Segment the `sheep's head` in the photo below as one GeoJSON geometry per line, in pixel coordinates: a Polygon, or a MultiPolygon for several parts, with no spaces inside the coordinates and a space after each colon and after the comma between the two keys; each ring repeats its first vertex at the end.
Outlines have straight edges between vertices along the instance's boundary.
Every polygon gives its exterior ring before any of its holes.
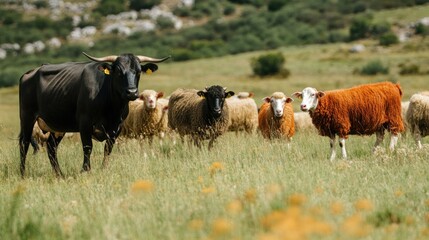
{"type": "Polygon", "coordinates": [[[199,92],[197,94],[201,97],[205,98],[208,106],[209,113],[215,117],[217,117],[221,116],[224,103],[226,98],[230,97],[234,95],[234,92],[230,91],[226,92],[226,88],[216,85],[206,88],[202,91],[197,91],[199,92]]]}
{"type": "Polygon", "coordinates": [[[319,98],[324,97],[325,93],[321,91],[317,91],[315,88],[307,87],[301,92],[295,92],[295,93],[291,95],[301,99],[302,99],[302,102],[300,106],[301,110],[305,112],[314,110],[317,107],[319,98]]]}
{"type": "Polygon", "coordinates": [[[283,116],[283,110],[286,103],[289,103],[293,101],[294,100],[289,97],[285,97],[287,96],[283,93],[281,92],[275,92],[269,97],[265,97],[263,100],[268,103],[270,103],[274,116],[279,118],[283,116]]]}
{"type": "Polygon", "coordinates": [[[156,107],[157,99],[163,97],[164,93],[162,92],[157,92],[153,90],[144,90],[139,96],[140,99],[144,101],[145,107],[149,109],[155,109],[156,107]]]}

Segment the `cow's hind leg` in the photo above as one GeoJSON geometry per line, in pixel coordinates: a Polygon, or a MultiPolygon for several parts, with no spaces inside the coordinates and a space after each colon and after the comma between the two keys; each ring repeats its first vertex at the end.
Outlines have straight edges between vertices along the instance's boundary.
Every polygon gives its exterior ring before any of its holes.
{"type": "Polygon", "coordinates": [[[105,144],[104,151],[104,156],[103,160],[102,165],[103,168],[107,167],[107,166],[109,162],[109,157],[112,151],[115,141],[115,139],[107,139],[105,144]]]}
{"type": "Polygon", "coordinates": [[[63,137],[64,136],[60,136],[56,137],[54,133],[51,133],[48,139],[47,144],[47,150],[49,159],[52,167],[57,177],[64,177],[64,176],[60,168],[57,157],[57,152],[58,146],[61,141],[63,137]]]}
{"type": "Polygon", "coordinates": [[[24,177],[25,171],[25,167],[26,157],[30,143],[31,143],[33,124],[34,126],[34,119],[30,118],[22,117],[21,115],[21,131],[19,137],[20,157],[20,167],[21,177],[24,177]]]}

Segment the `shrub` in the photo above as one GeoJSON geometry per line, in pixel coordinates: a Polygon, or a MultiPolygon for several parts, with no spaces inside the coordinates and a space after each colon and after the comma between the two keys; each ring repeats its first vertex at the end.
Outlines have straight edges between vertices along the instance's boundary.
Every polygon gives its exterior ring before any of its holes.
{"type": "Polygon", "coordinates": [[[375,60],[368,63],[360,70],[360,74],[363,75],[373,75],[382,74],[386,74],[389,72],[389,68],[385,66],[379,60],[375,60]]]}
{"type": "Polygon", "coordinates": [[[291,73],[287,70],[283,70],[283,66],[285,62],[285,59],[282,53],[278,52],[276,53],[270,53],[256,57],[251,59],[251,66],[254,74],[261,77],[272,75],[280,74],[281,73],[287,76],[291,73]]]}
{"type": "Polygon", "coordinates": [[[387,33],[391,31],[391,27],[389,23],[387,22],[383,22],[381,23],[377,23],[372,25],[371,28],[370,32],[372,36],[380,36],[387,33]]]}
{"type": "Polygon", "coordinates": [[[418,65],[414,64],[400,64],[398,65],[400,69],[399,74],[402,75],[415,75],[420,74],[420,67],[418,65]]]}
{"type": "Polygon", "coordinates": [[[370,24],[369,20],[361,18],[360,18],[352,21],[349,32],[350,36],[350,40],[355,40],[365,38],[369,36],[370,30],[370,24]]]}
{"type": "Polygon", "coordinates": [[[399,42],[398,37],[392,32],[388,32],[390,33],[386,33],[381,36],[380,36],[379,40],[379,44],[383,46],[389,46],[395,44],[399,42]]]}
{"type": "Polygon", "coordinates": [[[162,30],[169,29],[173,29],[174,27],[174,22],[168,17],[160,16],[156,19],[156,23],[158,27],[162,30]]]}
{"type": "Polygon", "coordinates": [[[416,34],[420,35],[425,36],[429,35],[429,26],[425,26],[424,24],[420,23],[418,23],[415,28],[415,34],[416,34]]]}
{"type": "Polygon", "coordinates": [[[267,8],[268,8],[268,10],[273,12],[278,10],[282,8],[287,2],[288,1],[282,0],[269,0],[267,8]]]}
{"type": "Polygon", "coordinates": [[[155,6],[160,4],[161,0],[130,0],[129,4],[130,9],[132,9],[138,11],[142,9],[150,9],[155,6]]]}
{"type": "Polygon", "coordinates": [[[19,69],[8,69],[0,70],[0,87],[7,87],[17,85],[19,81],[19,79],[23,73],[21,69],[17,68],[19,69]]]}
{"type": "Polygon", "coordinates": [[[95,10],[97,12],[98,12],[103,15],[116,14],[123,12],[127,10],[124,2],[123,1],[109,0],[101,0],[95,10]]]}
{"type": "Polygon", "coordinates": [[[235,13],[236,10],[234,5],[232,4],[226,4],[223,11],[223,14],[227,16],[232,15],[234,13],[235,13]]]}

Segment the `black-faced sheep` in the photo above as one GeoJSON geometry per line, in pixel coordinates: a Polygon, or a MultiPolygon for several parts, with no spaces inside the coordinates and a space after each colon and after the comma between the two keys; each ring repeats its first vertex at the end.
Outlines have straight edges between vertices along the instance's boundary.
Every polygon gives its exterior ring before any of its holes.
{"type": "Polygon", "coordinates": [[[253,93],[249,92],[239,92],[238,94],[232,97],[225,99],[228,105],[230,118],[231,119],[230,124],[227,131],[233,131],[237,132],[240,131],[245,131],[248,133],[254,133],[258,126],[258,109],[257,105],[255,101],[252,97],[253,97],[253,93]]]}
{"type": "Polygon", "coordinates": [[[170,128],[178,132],[182,139],[186,135],[190,135],[196,146],[201,147],[201,140],[210,139],[207,149],[211,149],[216,138],[226,132],[229,125],[229,110],[225,98],[235,95],[234,92],[230,91],[226,92],[226,88],[216,85],[200,91],[193,89],[178,89],[171,94],[168,107],[168,123],[170,128]]]}
{"type": "Polygon", "coordinates": [[[408,110],[406,114],[406,118],[410,128],[410,131],[416,142],[418,148],[422,149],[421,138],[429,135],[429,92],[420,92],[422,93],[417,93],[411,96],[409,105],[408,110]]]}
{"type": "Polygon", "coordinates": [[[163,96],[163,92],[157,92],[153,90],[145,90],[139,95],[139,99],[131,102],[129,102],[129,113],[127,117],[124,122],[122,133],[124,136],[137,138],[138,137],[148,138],[151,143],[154,136],[162,133],[167,127],[167,121],[166,110],[167,106],[157,101],[163,96]]]}

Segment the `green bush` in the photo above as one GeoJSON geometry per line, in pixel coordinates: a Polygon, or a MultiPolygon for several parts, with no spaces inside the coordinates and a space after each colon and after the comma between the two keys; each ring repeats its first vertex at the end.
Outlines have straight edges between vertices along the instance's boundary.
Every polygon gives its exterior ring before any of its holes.
{"type": "Polygon", "coordinates": [[[351,41],[355,40],[365,38],[369,36],[370,30],[370,24],[369,20],[362,18],[357,18],[359,19],[354,19],[351,24],[349,31],[350,37],[349,37],[351,41]]]}
{"type": "Polygon", "coordinates": [[[397,35],[392,32],[388,32],[390,33],[386,33],[381,36],[380,36],[379,40],[379,44],[383,46],[389,46],[395,44],[397,44],[399,41],[397,35]]]}
{"type": "Polygon", "coordinates": [[[236,10],[234,5],[232,4],[226,4],[223,11],[223,14],[227,16],[234,14],[236,10]]]}
{"type": "Polygon", "coordinates": [[[400,69],[399,74],[402,75],[415,75],[420,74],[420,67],[418,65],[411,63],[413,64],[400,64],[398,65],[400,69]]]}
{"type": "Polygon", "coordinates": [[[156,23],[157,25],[161,30],[172,29],[174,28],[174,23],[170,18],[162,16],[160,16],[156,19],[156,23]]]}
{"type": "Polygon", "coordinates": [[[416,34],[420,35],[425,36],[429,35],[429,26],[425,26],[424,24],[420,23],[418,23],[415,28],[415,34],[416,34]]]}
{"type": "Polygon", "coordinates": [[[382,22],[380,23],[372,24],[370,31],[371,36],[382,36],[382,35],[387,33],[391,31],[391,25],[387,22],[382,22]]]}
{"type": "Polygon", "coordinates": [[[125,3],[123,1],[109,0],[101,0],[95,10],[95,12],[99,12],[101,14],[105,16],[111,14],[117,14],[121,12],[127,11],[125,3]]]}
{"type": "Polygon", "coordinates": [[[261,77],[272,75],[280,74],[284,74],[288,77],[290,73],[288,70],[284,70],[283,66],[285,62],[285,59],[282,53],[278,52],[276,53],[270,53],[259,56],[251,59],[251,66],[254,74],[261,77]]]}
{"type": "Polygon", "coordinates": [[[273,12],[278,10],[282,8],[287,2],[288,1],[282,0],[269,0],[267,8],[268,8],[268,10],[273,12]]]}
{"type": "Polygon", "coordinates": [[[389,70],[389,68],[388,67],[383,65],[380,60],[375,60],[368,63],[360,70],[360,74],[363,75],[371,75],[384,74],[388,74],[389,70]]]}
{"type": "Polygon", "coordinates": [[[138,11],[142,9],[150,9],[155,6],[160,4],[161,2],[161,0],[130,0],[129,3],[130,10],[131,9],[138,11]]]}
{"type": "Polygon", "coordinates": [[[17,68],[19,69],[6,69],[0,70],[0,87],[7,87],[17,85],[19,81],[19,79],[23,73],[21,69],[17,68]]]}

